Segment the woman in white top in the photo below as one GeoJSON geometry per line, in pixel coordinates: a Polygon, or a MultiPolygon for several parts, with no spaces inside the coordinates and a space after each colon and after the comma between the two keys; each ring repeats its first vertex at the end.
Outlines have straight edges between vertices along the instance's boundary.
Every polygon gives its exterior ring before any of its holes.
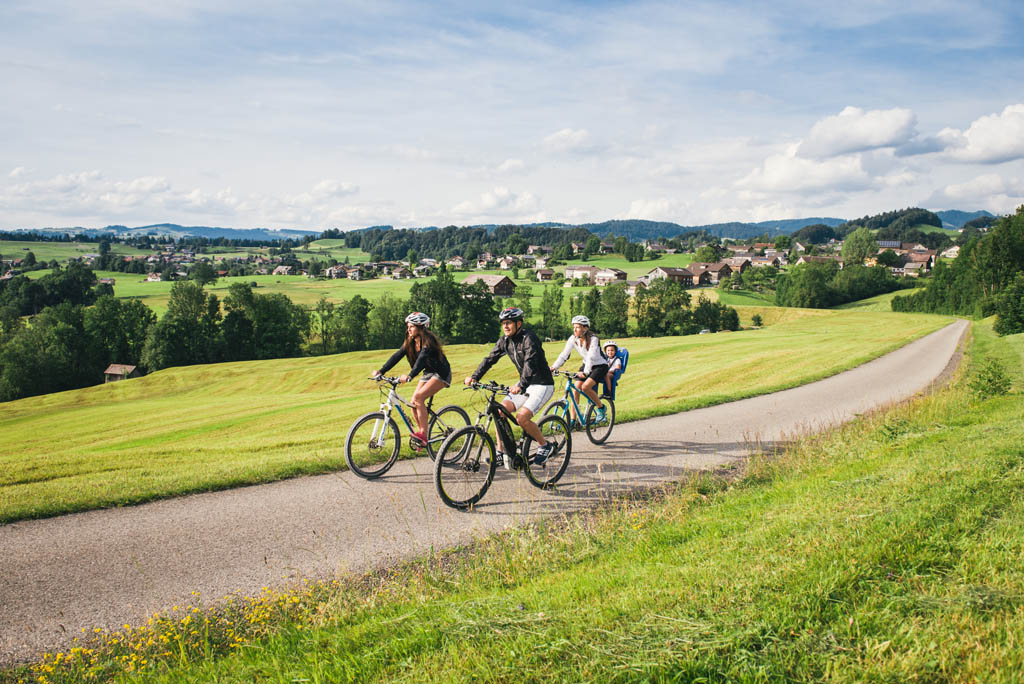
{"type": "Polygon", "coordinates": [[[601,421],[605,420],[605,411],[601,398],[595,390],[595,385],[604,379],[608,370],[608,361],[602,352],[599,339],[590,329],[590,321],[588,317],[581,315],[572,318],[573,330],[573,335],[569,337],[562,352],[551,367],[552,372],[558,370],[568,359],[574,349],[580,354],[584,363],[576,377],[583,381],[580,389],[595,403],[597,410],[594,420],[601,421]]]}

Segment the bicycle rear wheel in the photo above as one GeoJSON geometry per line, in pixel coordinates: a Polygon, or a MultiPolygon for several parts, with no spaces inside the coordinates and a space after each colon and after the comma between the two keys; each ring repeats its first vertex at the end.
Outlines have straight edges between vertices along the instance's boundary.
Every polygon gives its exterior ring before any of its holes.
{"type": "Polygon", "coordinates": [[[469,426],[454,431],[442,445],[434,462],[434,483],[440,498],[447,506],[460,510],[468,510],[483,497],[492,482],[496,468],[494,443],[490,435],[478,426],[469,426]]]}
{"type": "Polygon", "coordinates": [[[373,479],[379,477],[388,471],[396,461],[401,447],[397,425],[393,419],[381,412],[375,412],[364,415],[353,424],[346,437],[345,446],[345,456],[350,470],[357,475],[366,479],[373,479]]]}
{"type": "Polygon", "coordinates": [[[536,422],[547,442],[554,445],[554,450],[544,464],[538,465],[534,461],[537,448],[534,441],[527,435],[523,444],[523,451],[526,463],[525,472],[529,481],[535,486],[542,489],[551,489],[563,475],[569,463],[572,445],[572,437],[567,424],[562,417],[554,415],[547,415],[536,422]]]}
{"type": "Polygon", "coordinates": [[[615,424],[615,406],[613,400],[605,398],[601,400],[605,408],[605,415],[603,420],[596,420],[597,410],[594,404],[590,404],[586,416],[586,433],[591,442],[597,445],[603,444],[609,437],[615,424]]]}
{"type": "Polygon", "coordinates": [[[469,426],[471,422],[467,413],[462,407],[455,405],[449,405],[442,408],[433,415],[430,420],[427,433],[428,439],[426,447],[429,457],[433,460],[444,440],[456,430],[462,427],[469,426]]]}

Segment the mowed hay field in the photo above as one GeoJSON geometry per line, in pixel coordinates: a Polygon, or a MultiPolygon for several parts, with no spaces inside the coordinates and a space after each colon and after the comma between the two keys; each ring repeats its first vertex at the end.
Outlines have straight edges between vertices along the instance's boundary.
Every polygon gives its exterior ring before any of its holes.
{"type": "MultiPolygon", "coordinates": [[[[0,457],[0,522],[106,507],[344,468],[343,440],[353,419],[378,407],[377,386],[365,378],[387,358],[387,350],[319,357],[220,364],[169,369],[138,379],[0,404],[0,426],[4,447],[0,457]]],[[[757,330],[683,337],[622,340],[632,353],[629,368],[619,388],[618,413],[623,421],[664,414],[796,386],[854,367],[945,325],[951,319],[941,316],[765,308],[767,327],[757,330]]],[[[473,394],[459,390],[459,382],[474,369],[489,347],[483,344],[447,347],[457,386],[438,395],[437,404],[466,403],[473,394]]],[[[510,361],[502,361],[487,378],[509,383],[516,379],[510,361]]],[[[564,342],[546,344],[549,361],[553,361],[564,342]]]]}

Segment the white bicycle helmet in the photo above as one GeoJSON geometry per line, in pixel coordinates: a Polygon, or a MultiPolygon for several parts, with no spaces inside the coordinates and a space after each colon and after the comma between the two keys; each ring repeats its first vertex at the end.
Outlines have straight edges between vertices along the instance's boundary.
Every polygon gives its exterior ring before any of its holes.
{"type": "Polygon", "coordinates": [[[615,347],[616,351],[618,351],[619,347],[617,343],[613,340],[608,340],[604,342],[603,348],[608,348],[606,347],[611,346],[615,347]]]}
{"type": "Polygon", "coordinates": [[[424,327],[429,327],[430,323],[430,317],[421,312],[412,312],[405,318],[405,322],[424,327]]]}
{"type": "Polygon", "coordinates": [[[522,309],[515,307],[507,307],[500,312],[498,317],[500,322],[507,321],[524,321],[524,313],[522,309]]]}
{"type": "Polygon", "coordinates": [[[590,320],[587,316],[582,315],[578,315],[572,318],[572,324],[579,324],[588,327],[591,325],[590,320]]]}

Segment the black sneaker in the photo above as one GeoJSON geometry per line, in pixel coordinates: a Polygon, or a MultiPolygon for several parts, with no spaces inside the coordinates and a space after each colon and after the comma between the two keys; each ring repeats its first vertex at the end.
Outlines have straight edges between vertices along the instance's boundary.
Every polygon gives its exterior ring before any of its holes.
{"type": "Polygon", "coordinates": [[[539,465],[543,466],[551,455],[552,455],[555,449],[554,445],[550,442],[547,443],[539,447],[530,461],[535,465],[539,465]]]}
{"type": "Polygon", "coordinates": [[[505,456],[504,452],[499,450],[495,452],[494,458],[495,458],[496,467],[503,467],[505,463],[505,456]]]}

